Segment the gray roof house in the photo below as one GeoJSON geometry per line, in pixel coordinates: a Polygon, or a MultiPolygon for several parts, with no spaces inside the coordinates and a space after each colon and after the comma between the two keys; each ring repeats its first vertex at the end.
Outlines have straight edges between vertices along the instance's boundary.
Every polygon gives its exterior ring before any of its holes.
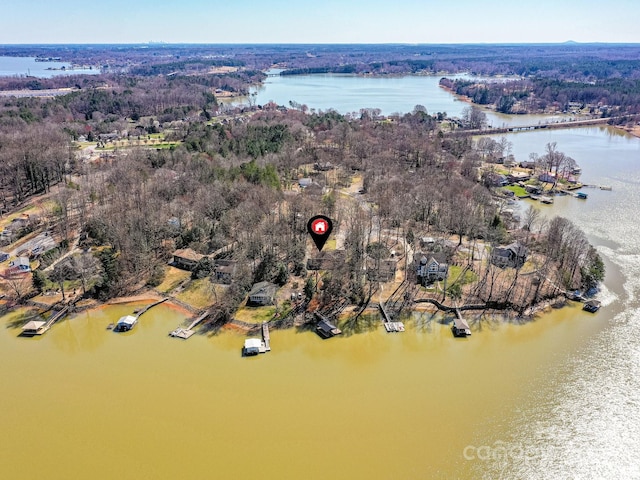
{"type": "Polygon", "coordinates": [[[215,261],[214,272],[214,281],[218,283],[226,284],[230,284],[232,281],[237,268],[237,263],[232,260],[223,259],[219,259],[215,261]]]}
{"type": "Polygon", "coordinates": [[[272,283],[264,281],[254,284],[249,294],[247,305],[252,306],[260,306],[271,305],[274,303],[277,286],[272,283]]]}
{"type": "Polygon", "coordinates": [[[527,255],[527,251],[526,247],[518,242],[516,242],[504,247],[494,247],[491,254],[491,263],[501,268],[520,268],[526,261],[527,255]]]}

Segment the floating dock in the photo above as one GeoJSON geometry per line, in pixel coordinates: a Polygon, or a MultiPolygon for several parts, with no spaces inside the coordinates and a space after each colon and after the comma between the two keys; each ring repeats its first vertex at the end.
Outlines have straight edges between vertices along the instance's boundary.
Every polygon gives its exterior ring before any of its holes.
{"type": "Polygon", "coordinates": [[[385,328],[388,333],[399,332],[403,332],[405,331],[404,324],[401,322],[385,322],[384,324],[385,328]]]}

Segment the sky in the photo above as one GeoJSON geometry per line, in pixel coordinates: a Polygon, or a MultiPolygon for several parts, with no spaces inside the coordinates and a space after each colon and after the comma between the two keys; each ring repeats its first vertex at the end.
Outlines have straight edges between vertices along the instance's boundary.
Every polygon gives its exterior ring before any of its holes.
{"type": "Polygon", "coordinates": [[[188,0],[174,1],[152,0],[107,0],[96,2],[73,0],[0,0],[0,44],[67,43],[140,43],[155,42],[178,43],[486,43],[556,43],[568,41],[587,42],[640,43],[640,1],[636,0],[527,0],[275,0],[188,0]]]}

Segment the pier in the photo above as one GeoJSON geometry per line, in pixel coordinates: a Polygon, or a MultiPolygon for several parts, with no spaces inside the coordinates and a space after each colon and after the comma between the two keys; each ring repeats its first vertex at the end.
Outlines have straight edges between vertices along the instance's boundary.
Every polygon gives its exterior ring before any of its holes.
{"type": "Polygon", "coordinates": [[[50,329],[56,322],[60,320],[65,316],[66,316],[70,309],[70,305],[66,305],[59,311],[55,313],[46,321],[38,321],[32,320],[25,324],[22,328],[22,335],[26,336],[30,336],[41,335],[50,329]]]}
{"type": "Polygon", "coordinates": [[[379,308],[381,312],[383,319],[384,326],[387,333],[400,332],[405,332],[404,324],[401,322],[396,322],[392,321],[390,316],[386,310],[383,302],[381,300],[379,303],[379,308]]]}
{"type": "Polygon", "coordinates": [[[270,345],[270,337],[268,324],[267,322],[263,322],[262,324],[262,328],[263,342],[265,349],[265,351],[269,351],[271,350],[270,345]]]}
{"type": "Polygon", "coordinates": [[[169,333],[170,336],[183,339],[187,339],[191,337],[195,332],[194,328],[210,315],[210,311],[208,310],[193,320],[191,324],[186,328],[178,327],[173,331],[169,333]]]}
{"type": "Polygon", "coordinates": [[[136,319],[138,319],[145,313],[152,308],[162,303],[166,302],[169,298],[164,298],[139,310],[133,311],[136,315],[136,319]]]}
{"type": "Polygon", "coordinates": [[[106,328],[111,329],[115,332],[126,332],[131,330],[137,323],[140,317],[149,310],[154,307],[168,300],[168,298],[165,298],[146,306],[141,309],[134,310],[134,315],[128,315],[121,317],[115,325],[111,324],[106,328]]]}
{"type": "Polygon", "coordinates": [[[457,307],[455,310],[456,317],[452,326],[452,331],[455,337],[466,337],[472,334],[469,326],[462,316],[460,311],[457,307]]]}

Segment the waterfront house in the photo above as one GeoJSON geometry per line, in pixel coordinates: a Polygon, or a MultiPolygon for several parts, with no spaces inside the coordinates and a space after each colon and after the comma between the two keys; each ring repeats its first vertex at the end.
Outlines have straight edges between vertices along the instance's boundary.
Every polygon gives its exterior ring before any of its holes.
{"type": "Polygon", "coordinates": [[[424,285],[437,281],[441,281],[445,280],[448,274],[448,264],[446,261],[446,255],[443,253],[434,253],[426,254],[419,252],[414,255],[414,265],[417,283],[424,285]]]}
{"type": "Polygon", "coordinates": [[[377,262],[371,258],[367,258],[367,277],[369,281],[387,282],[395,280],[395,278],[397,267],[397,261],[394,259],[380,260],[377,262]]]}
{"type": "Polygon", "coordinates": [[[550,173],[546,172],[539,175],[538,178],[539,181],[545,183],[556,183],[556,176],[555,176],[550,173]]]}
{"type": "Polygon", "coordinates": [[[236,271],[237,267],[237,262],[230,260],[220,259],[215,261],[214,272],[213,277],[215,282],[225,284],[230,284],[236,271]]]}
{"type": "Polygon", "coordinates": [[[339,250],[328,250],[320,252],[318,255],[307,260],[307,270],[332,270],[337,268],[344,264],[346,260],[346,251],[341,249],[339,250]]]}
{"type": "Polygon", "coordinates": [[[526,262],[527,254],[527,248],[518,242],[516,242],[504,247],[494,247],[491,254],[491,263],[501,268],[519,268],[526,262]]]}
{"type": "Polygon", "coordinates": [[[248,296],[247,305],[252,306],[262,306],[271,305],[274,303],[277,286],[272,283],[264,281],[254,284],[248,296]]]}
{"type": "Polygon", "coordinates": [[[531,175],[525,172],[516,171],[507,175],[507,178],[510,183],[513,184],[526,181],[530,179],[531,175]]]}
{"type": "Polygon", "coordinates": [[[205,256],[200,254],[189,248],[184,249],[180,249],[173,252],[173,265],[178,268],[191,271],[194,269],[197,263],[205,256]]]}
{"type": "Polygon", "coordinates": [[[487,172],[484,178],[485,185],[490,186],[500,187],[507,186],[509,183],[506,176],[504,175],[492,172],[487,172]]]}

